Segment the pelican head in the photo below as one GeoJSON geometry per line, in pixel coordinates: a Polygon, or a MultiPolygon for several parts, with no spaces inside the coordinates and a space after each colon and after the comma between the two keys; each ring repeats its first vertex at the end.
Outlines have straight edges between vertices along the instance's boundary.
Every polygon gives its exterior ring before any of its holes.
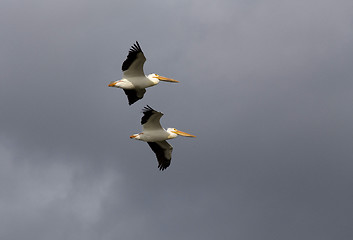
{"type": "Polygon", "coordinates": [[[174,128],[168,128],[167,130],[168,134],[169,132],[170,134],[169,138],[176,138],[178,135],[186,137],[195,137],[197,136],[181,131],[174,128]]]}
{"type": "Polygon", "coordinates": [[[169,78],[158,75],[159,74],[151,73],[153,74],[149,74],[147,77],[148,79],[152,81],[155,85],[159,83],[159,81],[163,81],[168,82],[178,83],[179,81],[169,78]]]}

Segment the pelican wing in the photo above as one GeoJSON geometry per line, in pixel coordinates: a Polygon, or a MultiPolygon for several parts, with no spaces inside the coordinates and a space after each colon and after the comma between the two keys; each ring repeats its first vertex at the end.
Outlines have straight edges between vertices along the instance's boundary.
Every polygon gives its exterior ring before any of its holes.
{"type": "Polygon", "coordinates": [[[160,124],[160,119],[163,115],[164,114],[153,109],[149,106],[148,105],[142,110],[144,115],[143,116],[141,119],[141,123],[143,127],[143,131],[156,130],[160,129],[163,130],[162,126],[160,124]]]}
{"type": "Polygon", "coordinates": [[[144,95],[146,91],[145,89],[137,89],[131,90],[123,89],[128,98],[129,105],[130,105],[143,98],[144,95]]]}
{"type": "Polygon", "coordinates": [[[158,162],[158,168],[163,171],[164,170],[168,167],[170,166],[171,160],[171,156],[173,148],[170,144],[165,141],[162,141],[158,142],[147,142],[150,147],[155,154],[157,158],[158,162]]]}
{"type": "Polygon", "coordinates": [[[136,42],[130,49],[128,55],[126,59],[123,63],[122,66],[123,75],[127,78],[137,76],[144,76],[143,66],[146,59],[143,52],[142,51],[138,42],[136,40],[136,42]]]}

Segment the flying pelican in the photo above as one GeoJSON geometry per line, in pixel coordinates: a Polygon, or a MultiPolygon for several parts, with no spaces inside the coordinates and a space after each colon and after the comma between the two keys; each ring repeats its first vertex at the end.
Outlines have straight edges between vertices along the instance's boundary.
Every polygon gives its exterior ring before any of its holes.
{"type": "Polygon", "coordinates": [[[143,116],[141,119],[141,123],[144,130],[140,133],[131,135],[130,138],[147,142],[156,156],[158,161],[158,168],[163,171],[170,165],[171,161],[171,156],[173,148],[166,140],[175,138],[179,135],[187,137],[196,137],[196,136],[180,131],[174,128],[168,128],[166,131],[160,124],[160,119],[163,115],[163,113],[156,111],[147,105],[143,110],[143,116]]]}
{"type": "Polygon", "coordinates": [[[159,81],[173,82],[176,83],[180,81],[169,78],[160,76],[154,73],[150,74],[146,76],[143,70],[143,66],[146,59],[142,51],[138,42],[136,42],[130,49],[128,55],[126,59],[122,64],[123,78],[120,80],[110,82],[108,86],[111,87],[122,88],[127,96],[129,104],[130,105],[143,98],[146,91],[145,88],[153,86],[159,83],[159,81]]]}

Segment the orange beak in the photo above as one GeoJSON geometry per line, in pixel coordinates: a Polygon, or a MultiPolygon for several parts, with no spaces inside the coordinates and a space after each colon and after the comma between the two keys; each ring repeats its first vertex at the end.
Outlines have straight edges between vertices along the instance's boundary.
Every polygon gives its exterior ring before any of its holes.
{"type": "Polygon", "coordinates": [[[173,131],[171,131],[179,135],[187,137],[195,137],[197,136],[188,133],[177,130],[173,131]]]}
{"type": "Polygon", "coordinates": [[[157,75],[157,76],[154,77],[158,79],[161,81],[171,82],[178,83],[179,81],[169,78],[157,75]]]}

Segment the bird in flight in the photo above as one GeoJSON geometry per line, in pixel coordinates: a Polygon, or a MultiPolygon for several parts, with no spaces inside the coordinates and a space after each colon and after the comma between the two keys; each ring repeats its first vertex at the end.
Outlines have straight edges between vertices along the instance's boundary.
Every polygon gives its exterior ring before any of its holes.
{"type": "Polygon", "coordinates": [[[162,127],[160,123],[160,119],[164,114],[153,109],[147,105],[143,110],[143,116],[141,119],[141,123],[143,130],[141,133],[131,135],[130,138],[142,141],[147,142],[150,147],[155,154],[157,158],[158,162],[158,168],[163,171],[170,165],[171,161],[171,157],[173,148],[166,140],[175,138],[179,135],[187,137],[196,137],[194,135],[180,131],[174,128],[168,128],[167,130],[162,127]]]}
{"type": "Polygon", "coordinates": [[[130,105],[143,98],[147,88],[156,85],[161,81],[177,83],[178,81],[170,78],[164,77],[154,73],[148,75],[144,75],[143,66],[146,60],[144,55],[138,42],[136,42],[130,49],[126,59],[122,65],[123,76],[121,80],[114,81],[110,82],[108,86],[111,87],[122,88],[127,96],[129,105],[130,105]]]}

